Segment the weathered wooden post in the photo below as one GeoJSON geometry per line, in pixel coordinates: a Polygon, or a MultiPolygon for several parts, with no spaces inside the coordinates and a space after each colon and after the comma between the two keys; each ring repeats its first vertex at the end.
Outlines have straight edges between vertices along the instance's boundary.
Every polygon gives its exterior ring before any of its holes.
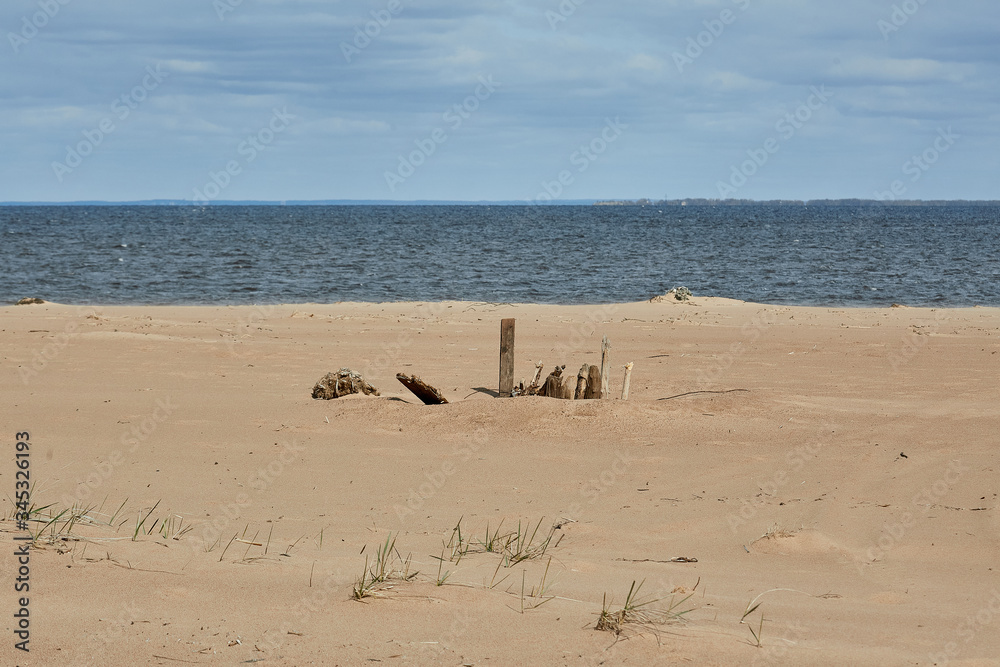
{"type": "Polygon", "coordinates": [[[509,318],[501,320],[500,349],[499,386],[499,394],[503,397],[509,397],[514,387],[514,349],[515,319],[509,318]]]}
{"type": "Polygon", "coordinates": [[[574,397],[577,401],[585,398],[588,383],[588,379],[590,364],[583,364],[578,374],[577,382],[574,397]]]}
{"type": "Polygon", "coordinates": [[[611,346],[607,336],[604,335],[602,343],[601,379],[601,398],[609,398],[610,360],[610,350],[611,346]]]}
{"type": "Polygon", "coordinates": [[[630,362],[624,366],[625,372],[621,400],[627,400],[629,396],[630,386],[630,376],[635,362],[630,362]]]}
{"type": "Polygon", "coordinates": [[[584,396],[585,399],[601,399],[601,379],[599,366],[594,365],[590,365],[588,369],[588,377],[587,384],[584,396]]]}

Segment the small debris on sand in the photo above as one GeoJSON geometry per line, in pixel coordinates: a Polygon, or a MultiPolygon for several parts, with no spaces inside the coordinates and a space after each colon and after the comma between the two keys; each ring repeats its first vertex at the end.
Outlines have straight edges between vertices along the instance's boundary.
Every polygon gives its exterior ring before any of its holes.
{"type": "Polygon", "coordinates": [[[366,395],[380,396],[379,392],[376,388],[365,381],[361,374],[346,368],[341,368],[339,372],[326,374],[313,388],[311,396],[315,399],[331,400],[346,395],[362,393],[366,395]]]}

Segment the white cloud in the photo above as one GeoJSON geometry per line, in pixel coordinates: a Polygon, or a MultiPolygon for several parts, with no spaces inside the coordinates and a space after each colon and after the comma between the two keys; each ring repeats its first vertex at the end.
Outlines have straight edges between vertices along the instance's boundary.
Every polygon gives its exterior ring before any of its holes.
{"type": "Polygon", "coordinates": [[[662,72],[664,68],[664,64],[661,59],[645,54],[637,54],[628,60],[626,67],[639,70],[656,73],[662,72]]]}
{"type": "Polygon", "coordinates": [[[188,73],[206,73],[218,71],[215,64],[205,61],[197,61],[172,59],[163,62],[163,67],[169,71],[173,72],[188,73]]]}
{"type": "Polygon", "coordinates": [[[898,59],[868,56],[855,56],[830,67],[827,72],[829,78],[851,81],[872,81],[888,83],[919,83],[942,82],[958,83],[963,81],[974,72],[974,67],[966,64],[943,63],[938,61],[921,58],[898,59]]]}
{"type": "Polygon", "coordinates": [[[379,120],[357,120],[338,117],[330,117],[308,123],[301,129],[302,133],[307,135],[313,133],[338,134],[371,134],[388,132],[392,127],[387,123],[379,120]]]}

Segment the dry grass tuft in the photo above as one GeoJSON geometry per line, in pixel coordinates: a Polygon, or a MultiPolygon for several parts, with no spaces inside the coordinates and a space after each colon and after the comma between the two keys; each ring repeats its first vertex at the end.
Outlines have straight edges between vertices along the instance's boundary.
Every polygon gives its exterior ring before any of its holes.
{"type": "Polygon", "coordinates": [[[392,580],[401,581],[412,581],[419,573],[410,571],[411,554],[404,559],[396,548],[396,539],[390,534],[383,545],[376,552],[374,563],[369,564],[369,559],[366,555],[365,567],[362,574],[356,582],[352,591],[352,598],[358,601],[377,595],[379,590],[388,587],[387,583],[392,580]]]}
{"type": "Polygon", "coordinates": [[[655,626],[683,622],[685,615],[693,609],[678,611],[679,607],[692,597],[693,592],[678,600],[672,595],[666,607],[656,606],[663,599],[640,599],[640,591],[644,581],[637,584],[633,581],[623,607],[613,612],[606,594],[595,629],[599,631],[607,631],[619,636],[625,631],[627,626],[632,625],[652,631],[655,626]]]}

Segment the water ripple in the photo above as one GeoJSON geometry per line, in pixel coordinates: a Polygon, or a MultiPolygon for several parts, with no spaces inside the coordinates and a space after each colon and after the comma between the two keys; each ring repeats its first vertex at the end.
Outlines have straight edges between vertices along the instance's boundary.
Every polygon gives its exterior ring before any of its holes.
{"type": "Polygon", "coordinates": [[[423,206],[283,207],[119,207],[0,207],[1,258],[5,269],[0,280],[0,302],[33,295],[64,303],[139,304],[222,304],[450,299],[555,303],[592,303],[643,300],[683,284],[698,294],[794,305],[1000,305],[1000,279],[996,267],[1000,253],[1000,207],[720,207],[716,208],[423,206]]]}

